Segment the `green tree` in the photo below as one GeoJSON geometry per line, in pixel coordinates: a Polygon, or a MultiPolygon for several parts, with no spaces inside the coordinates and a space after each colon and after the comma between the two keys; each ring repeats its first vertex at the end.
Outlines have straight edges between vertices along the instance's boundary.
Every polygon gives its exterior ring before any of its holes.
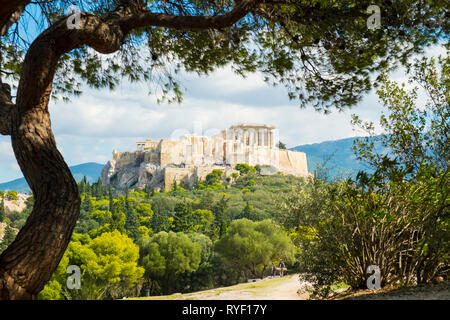
{"type": "MultiPolygon", "coordinates": [[[[396,195],[392,201],[408,209],[407,215],[409,219],[417,218],[414,224],[416,234],[420,234],[420,240],[409,242],[409,246],[419,246],[405,257],[413,266],[415,261],[419,261],[417,265],[409,270],[396,270],[407,284],[413,271],[419,283],[428,282],[439,274],[448,273],[450,244],[449,226],[450,222],[450,210],[447,209],[450,189],[450,155],[449,151],[450,113],[449,105],[450,97],[449,87],[450,81],[450,57],[416,59],[409,67],[409,82],[413,89],[407,90],[404,85],[391,81],[383,73],[381,85],[377,93],[388,112],[381,115],[380,124],[385,133],[375,137],[371,141],[367,139],[358,139],[355,144],[355,154],[375,168],[375,173],[369,177],[365,174],[360,174],[360,183],[370,186],[373,184],[391,199],[390,193],[396,195]],[[386,151],[379,151],[370,147],[378,141],[386,151]],[[419,95],[426,98],[425,104],[421,105],[418,99],[419,95]],[[420,211],[420,218],[415,216],[420,211]],[[389,188],[384,184],[390,182],[389,188]]],[[[352,122],[369,133],[373,133],[373,123],[365,123],[355,116],[352,122]]]]}
{"type": "Polygon", "coordinates": [[[240,219],[232,222],[227,232],[216,244],[215,249],[220,255],[224,264],[240,273],[241,277],[245,282],[250,277],[263,277],[266,269],[270,266],[272,261],[281,257],[286,262],[294,262],[295,247],[292,242],[283,229],[270,220],[266,220],[259,222],[253,222],[247,219],[240,219]]]}
{"type": "Polygon", "coordinates": [[[215,205],[213,209],[214,217],[214,224],[216,228],[218,231],[218,236],[219,238],[223,236],[227,229],[229,221],[228,217],[226,213],[227,209],[229,205],[230,198],[225,195],[223,195],[220,199],[215,205]]]}
{"type": "Polygon", "coordinates": [[[11,200],[18,200],[18,195],[16,191],[8,191],[6,195],[7,198],[11,200]]]}
{"type": "Polygon", "coordinates": [[[139,257],[139,250],[138,246],[134,244],[132,240],[125,235],[121,234],[117,229],[112,232],[107,232],[92,240],[88,237],[83,238],[75,234],[61,262],[51,280],[45,288],[40,296],[41,299],[50,298],[59,298],[61,294],[65,299],[93,299],[95,300],[107,298],[112,298],[116,299],[122,297],[125,292],[129,291],[144,274],[144,269],[137,264],[139,257]],[[68,290],[66,284],[67,276],[66,272],[68,265],[76,265],[80,267],[81,271],[81,289],[77,290],[68,290]],[[56,292],[58,288],[62,288],[59,296],[56,292]]]}
{"type": "Polygon", "coordinates": [[[80,210],[83,210],[87,215],[91,214],[93,210],[93,206],[91,198],[89,195],[86,195],[83,200],[81,205],[80,210]]]}
{"type": "Polygon", "coordinates": [[[380,119],[380,125],[385,132],[380,135],[375,135],[373,122],[364,122],[354,115],[352,123],[370,134],[373,138],[360,138],[355,141],[354,148],[359,159],[368,163],[382,175],[394,179],[396,174],[404,171],[406,179],[414,178],[424,167],[434,165],[436,173],[448,170],[450,165],[449,142],[450,125],[448,120],[450,116],[448,105],[449,99],[450,59],[440,57],[437,62],[434,58],[417,60],[409,66],[409,83],[414,86],[411,90],[407,90],[404,83],[400,85],[394,81],[390,81],[384,73],[381,77],[381,85],[377,93],[388,113],[383,113],[380,119]],[[418,102],[419,93],[427,99],[422,107],[418,102]],[[376,142],[380,143],[384,150],[377,150],[374,146],[376,142]]]}
{"type": "Polygon", "coordinates": [[[215,183],[220,183],[221,178],[223,174],[223,171],[218,169],[214,169],[212,172],[207,175],[205,179],[206,181],[206,185],[212,185],[215,183]]]}
{"type": "Polygon", "coordinates": [[[140,227],[139,219],[139,215],[136,211],[133,205],[134,201],[130,198],[128,197],[128,193],[127,191],[125,198],[125,211],[126,219],[124,227],[128,236],[135,240],[139,237],[139,225],[140,227]]]}
{"type": "Polygon", "coordinates": [[[111,213],[111,220],[110,224],[111,230],[118,230],[123,233],[125,230],[126,217],[125,210],[125,199],[123,196],[119,196],[118,198],[113,200],[113,209],[111,213]]]}
{"type": "Polygon", "coordinates": [[[167,232],[171,230],[172,226],[174,211],[175,206],[177,202],[175,199],[164,194],[155,194],[152,198],[151,204],[154,214],[151,220],[151,229],[156,233],[163,231],[167,232]]]}
{"type": "Polygon", "coordinates": [[[2,199],[0,205],[0,223],[5,221],[6,217],[6,213],[5,208],[4,199],[2,199]]]}
{"type": "Polygon", "coordinates": [[[179,276],[193,272],[197,270],[201,261],[201,253],[202,249],[200,244],[193,242],[185,233],[161,232],[148,239],[142,240],[140,246],[140,265],[144,267],[145,271],[145,277],[152,288],[160,287],[163,294],[168,294],[177,288],[177,281],[179,276]]]}
{"type": "Polygon", "coordinates": [[[8,225],[7,225],[5,229],[2,241],[0,243],[0,254],[13,242],[16,236],[16,232],[13,228],[8,225]]]}
{"type": "Polygon", "coordinates": [[[174,209],[173,226],[173,231],[178,232],[187,232],[192,226],[193,228],[192,213],[192,209],[191,205],[187,202],[186,201],[182,201],[178,203],[177,203],[174,209]]]}
{"type": "Polygon", "coordinates": [[[183,292],[190,292],[214,288],[215,286],[215,280],[214,278],[216,269],[214,264],[212,262],[214,255],[214,247],[213,243],[209,237],[203,234],[199,233],[189,233],[188,236],[192,242],[200,245],[201,249],[201,258],[199,266],[197,270],[193,272],[187,274],[179,278],[180,287],[183,292]]]}
{"type": "Polygon", "coordinates": [[[240,163],[242,164],[237,164],[235,167],[236,170],[240,171],[241,174],[254,173],[256,172],[256,169],[254,167],[244,163],[240,163]]]}
{"type": "Polygon", "coordinates": [[[237,219],[241,219],[246,218],[244,219],[255,220],[253,219],[253,215],[252,213],[254,209],[252,205],[251,206],[247,200],[245,203],[245,205],[242,211],[236,218],[237,219]]]}
{"type": "Polygon", "coordinates": [[[201,233],[209,236],[210,237],[214,236],[214,216],[211,210],[205,209],[197,209],[192,212],[191,220],[192,225],[186,232],[190,233],[194,232],[195,233],[201,233]]]}

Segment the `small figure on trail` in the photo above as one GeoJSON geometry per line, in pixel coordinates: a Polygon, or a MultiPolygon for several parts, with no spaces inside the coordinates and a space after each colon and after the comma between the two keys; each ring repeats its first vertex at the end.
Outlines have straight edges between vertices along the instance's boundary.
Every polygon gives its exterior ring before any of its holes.
{"type": "Polygon", "coordinates": [[[280,257],[279,262],[279,271],[280,277],[283,277],[283,273],[285,269],[285,265],[282,259],[280,257]]]}
{"type": "Polygon", "coordinates": [[[277,269],[274,263],[272,261],[272,269],[271,276],[274,277],[276,272],[276,268],[277,269]]]}

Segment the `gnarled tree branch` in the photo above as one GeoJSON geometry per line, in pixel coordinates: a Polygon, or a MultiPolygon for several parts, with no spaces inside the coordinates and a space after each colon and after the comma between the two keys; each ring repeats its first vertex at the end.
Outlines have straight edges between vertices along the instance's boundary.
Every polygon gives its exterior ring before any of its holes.
{"type": "Polygon", "coordinates": [[[219,16],[174,16],[154,13],[147,11],[139,13],[119,13],[105,21],[92,13],[81,13],[80,20],[80,29],[67,29],[67,19],[62,20],[45,31],[35,40],[29,49],[24,61],[23,74],[19,83],[17,98],[17,105],[25,109],[38,104],[43,99],[48,101],[51,90],[51,85],[58,61],[61,55],[86,44],[99,52],[105,54],[112,53],[118,50],[126,38],[130,31],[137,28],[155,26],[186,30],[220,29],[232,25],[244,17],[257,4],[262,0],[241,0],[234,9],[227,13],[219,16]],[[31,85],[34,89],[37,84],[37,88],[31,94],[27,88],[31,85]]]}
{"type": "Polygon", "coordinates": [[[17,22],[26,6],[30,1],[28,0],[13,0],[11,1],[2,1],[0,8],[0,36],[5,35],[9,28],[13,23],[17,22]]]}

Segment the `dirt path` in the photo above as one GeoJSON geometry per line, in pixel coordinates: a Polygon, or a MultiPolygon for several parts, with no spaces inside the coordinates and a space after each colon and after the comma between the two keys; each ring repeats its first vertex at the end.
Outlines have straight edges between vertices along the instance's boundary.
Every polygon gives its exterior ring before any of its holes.
{"type": "Polygon", "coordinates": [[[155,299],[162,300],[218,300],[304,300],[308,298],[308,294],[306,293],[300,295],[296,293],[301,287],[297,274],[282,277],[268,278],[254,282],[239,284],[234,286],[218,288],[209,290],[186,294],[176,294],[165,296],[142,298],[151,300],[155,299]]]}

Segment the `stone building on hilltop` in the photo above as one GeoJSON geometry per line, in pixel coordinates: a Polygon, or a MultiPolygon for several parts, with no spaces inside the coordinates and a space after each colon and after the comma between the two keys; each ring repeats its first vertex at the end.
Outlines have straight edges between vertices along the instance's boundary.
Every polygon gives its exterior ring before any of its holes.
{"type": "Polygon", "coordinates": [[[136,151],[119,153],[113,150],[113,159],[107,163],[102,172],[102,181],[104,185],[113,184],[117,189],[122,190],[132,188],[143,188],[147,186],[155,189],[170,190],[174,182],[192,185],[197,181],[204,179],[213,169],[221,169],[227,177],[237,170],[233,169],[237,163],[244,163],[254,166],[259,164],[262,168],[262,174],[280,171],[286,174],[306,177],[310,175],[307,170],[306,153],[280,149],[278,149],[278,132],[274,126],[263,124],[240,124],[221,131],[212,137],[201,136],[194,134],[186,134],[179,139],[163,139],[155,141],[149,139],[145,141],[136,143],[136,151]]]}

